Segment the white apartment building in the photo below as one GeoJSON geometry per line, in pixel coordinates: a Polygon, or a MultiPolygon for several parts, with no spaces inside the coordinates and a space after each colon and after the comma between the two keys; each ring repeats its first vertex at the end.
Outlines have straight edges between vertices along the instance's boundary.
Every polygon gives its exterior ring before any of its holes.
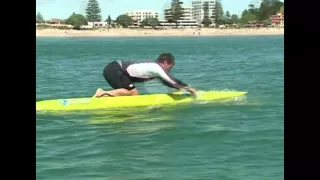
{"type": "MultiPolygon", "coordinates": [[[[178,24],[177,23],[178,27],[198,27],[199,24],[192,18],[192,7],[183,7],[183,3],[182,5],[183,14],[182,17],[181,16],[180,20],[177,20],[178,24]]],[[[170,8],[166,8],[165,10],[164,8],[164,20],[159,22],[163,26],[176,26],[176,24],[174,23],[169,23],[168,21],[171,17],[171,10],[170,8]]]]}
{"type": "Polygon", "coordinates": [[[192,0],[192,15],[193,19],[200,23],[202,22],[204,17],[204,13],[203,8],[205,3],[207,2],[209,6],[209,17],[212,21],[213,25],[215,23],[214,20],[215,19],[210,17],[215,17],[215,8],[216,0],[192,0]]]}
{"type": "Polygon", "coordinates": [[[134,21],[133,25],[137,25],[136,26],[141,24],[141,20],[142,21],[146,18],[150,17],[157,18],[157,20],[159,16],[158,12],[157,12],[153,10],[132,10],[134,11],[129,11],[124,14],[130,16],[133,20],[134,21]]]}

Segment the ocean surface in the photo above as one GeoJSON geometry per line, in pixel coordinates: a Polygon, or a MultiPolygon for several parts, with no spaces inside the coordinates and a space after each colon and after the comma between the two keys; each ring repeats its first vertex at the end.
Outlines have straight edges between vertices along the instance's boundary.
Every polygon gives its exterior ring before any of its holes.
{"type": "MultiPolygon", "coordinates": [[[[172,52],[176,59],[176,64],[172,71],[173,75],[197,89],[205,91],[210,90],[229,90],[248,91],[247,96],[231,102],[201,103],[165,107],[130,109],[125,108],[111,111],[88,111],[64,113],[36,113],[36,179],[51,180],[61,179],[92,180],[161,179],[180,180],[184,179],[233,180],[279,180],[284,179],[284,51],[284,36],[220,36],[218,37],[122,37],[79,37],[59,38],[37,37],[36,64],[36,100],[92,96],[97,88],[111,89],[102,76],[102,72],[107,63],[119,59],[136,61],[155,60],[161,52],[172,52]]],[[[162,93],[170,92],[169,88],[162,86],[160,82],[155,81],[137,86],[144,93],[162,93]]]]}

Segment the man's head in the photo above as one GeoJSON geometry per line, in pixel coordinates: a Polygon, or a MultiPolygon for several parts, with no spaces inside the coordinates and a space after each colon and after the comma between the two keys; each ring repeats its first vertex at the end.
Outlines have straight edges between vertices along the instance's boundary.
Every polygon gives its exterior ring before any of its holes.
{"type": "Polygon", "coordinates": [[[170,71],[172,67],[173,67],[175,63],[174,60],[174,56],[170,53],[162,53],[162,55],[161,53],[157,59],[157,63],[163,68],[167,71],[170,71]]]}

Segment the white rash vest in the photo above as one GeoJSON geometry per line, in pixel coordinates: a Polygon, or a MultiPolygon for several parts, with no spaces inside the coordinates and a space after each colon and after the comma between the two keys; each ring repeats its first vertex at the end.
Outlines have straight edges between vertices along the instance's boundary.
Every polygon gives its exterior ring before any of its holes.
{"type": "Polygon", "coordinates": [[[117,61],[122,68],[122,70],[126,72],[130,77],[130,79],[134,82],[143,82],[158,78],[162,81],[162,83],[170,87],[175,88],[180,88],[187,87],[188,85],[177,79],[169,75],[158,63],[154,62],[139,62],[121,61],[117,61]]]}

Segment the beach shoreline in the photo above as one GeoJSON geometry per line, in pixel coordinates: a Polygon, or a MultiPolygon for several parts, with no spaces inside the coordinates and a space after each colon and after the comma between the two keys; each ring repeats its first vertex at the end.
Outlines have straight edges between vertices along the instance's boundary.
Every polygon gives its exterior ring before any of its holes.
{"type": "Polygon", "coordinates": [[[234,36],[267,35],[284,35],[284,28],[263,28],[241,29],[224,29],[204,28],[199,29],[168,29],[164,30],[160,29],[161,30],[143,29],[110,29],[108,33],[108,29],[86,30],[72,30],[48,29],[36,30],[36,37],[76,37],[74,36],[81,37],[153,37],[160,36],[168,37],[172,36],[176,37],[183,36],[197,37],[206,36],[234,36]]]}

